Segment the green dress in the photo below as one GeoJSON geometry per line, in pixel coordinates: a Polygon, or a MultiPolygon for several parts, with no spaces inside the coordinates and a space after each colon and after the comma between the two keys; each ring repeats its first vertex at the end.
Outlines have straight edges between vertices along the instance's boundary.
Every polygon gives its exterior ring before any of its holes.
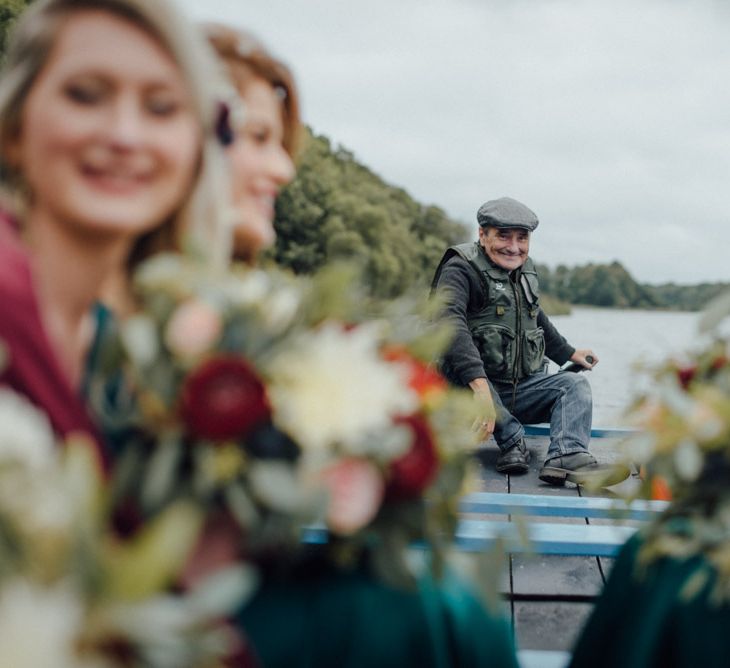
{"type": "Polygon", "coordinates": [[[417,591],[405,591],[387,586],[361,571],[349,573],[328,569],[313,576],[267,581],[238,617],[238,621],[265,668],[462,668],[473,667],[518,668],[510,630],[505,620],[488,612],[462,582],[453,576],[447,576],[437,584],[427,576],[420,580],[417,591]]]}
{"type": "Polygon", "coordinates": [[[727,668],[730,664],[730,604],[717,605],[712,598],[716,577],[714,569],[702,554],[683,560],[665,557],[651,563],[645,571],[636,571],[636,560],[643,538],[635,535],[624,547],[617,560],[604,590],[577,643],[571,664],[573,668],[589,667],[652,668],[727,668]],[[697,591],[694,585],[697,576],[707,576],[697,591]]]}

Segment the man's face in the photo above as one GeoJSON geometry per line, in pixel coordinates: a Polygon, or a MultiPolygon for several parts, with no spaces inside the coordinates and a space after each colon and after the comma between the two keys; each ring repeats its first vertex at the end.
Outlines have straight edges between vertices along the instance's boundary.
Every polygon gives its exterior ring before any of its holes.
{"type": "Polygon", "coordinates": [[[528,257],[530,238],[530,232],[523,228],[515,228],[503,229],[490,226],[485,228],[479,227],[479,242],[492,262],[504,269],[511,271],[522,266],[528,257]]]}

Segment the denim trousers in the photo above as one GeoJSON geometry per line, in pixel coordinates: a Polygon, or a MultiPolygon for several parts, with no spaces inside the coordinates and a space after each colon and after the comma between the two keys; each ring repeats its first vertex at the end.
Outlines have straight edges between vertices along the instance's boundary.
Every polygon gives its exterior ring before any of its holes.
{"type": "Polygon", "coordinates": [[[584,373],[559,372],[550,374],[539,371],[518,382],[516,386],[510,381],[489,381],[497,415],[493,437],[503,452],[524,437],[523,424],[542,423],[548,422],[550,426],[550,440],[546,460],[576,452],[587,451],[589,442],[592,423],[592,398],[591,387],[584,373]]]}

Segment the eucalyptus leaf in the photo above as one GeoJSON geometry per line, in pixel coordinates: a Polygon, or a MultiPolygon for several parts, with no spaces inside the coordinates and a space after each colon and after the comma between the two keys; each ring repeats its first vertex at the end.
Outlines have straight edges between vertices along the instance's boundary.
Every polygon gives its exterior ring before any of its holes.
{"type": "Polygon", "coordinates": [[[380,539],[373,547],[371,552],[373,569],[377,577],[387,584],[393,587],[407,590],[415,587],[416,579],[406,555],[410,544],[410,536],[396,525],[391,527],[386,531],[381,532],[380,539]]]}
{"type": "Polygon", "coordinates": [[[255,527],[259,521],[259,513],[245,486],[239,482],[233,482],[225,487],[224,492],[228,507],[235,518],[241,527],[250,529],[255,527]]]}
{"type": "Polygon", "coordinates": [[[701,333],[707,333],[716,329],[720,324],[730,313],[730,291],[723,293],[711,301],[705,308],[700,318],[698,327],[701,333]]]}
{"type": "Polygon", "coordinates": [[[141,490],[140,497],[143,507],[150,510],[157,508],[174,495],[177,482],[177,474],[184,450],[184,446],[179,434],[171,431],[164,434],[159,441],[151,451],[141,490]]]}
{"type": "Polygon", "coordinates": [[[315,490],[305,487],[297,476],[296,471],[290,464],[278,462],[255,462],[251,466],[249,475],[253,494],[263,503],[274,510],[299,516],[306,515],[319,498],[315,490]]]}
{"type": "Polygon", "coordinates": [[[202,622],[208,618],[217,618],[230,616],[247,601],[254,592],[259,583],[258,572],[251,566],[242,564],[221,569],[202,580],[188,596],[188,604],[202,622]]]}
{"type": "Polygon", "coordinates": [[[180,572],[200,534],[204,519],[203,511],[191,502],[179,501],[169,506],[146,523],[131,540],[124,542],[112,541],[105,546],[105,589],[108,594],[121,600],[141,600],[154,595],[167,587],[180,572]]]}

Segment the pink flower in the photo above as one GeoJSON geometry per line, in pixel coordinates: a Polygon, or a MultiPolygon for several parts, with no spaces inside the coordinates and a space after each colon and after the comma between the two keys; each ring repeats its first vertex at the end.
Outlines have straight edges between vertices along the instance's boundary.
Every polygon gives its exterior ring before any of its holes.
{"type": "Polygon", "coordinates": [[[200,299],[192,298],[180,305],[174,312],[168,321],[165,333],[165,343],[173,353],[187,357],[193,357],[198,356],[210,350],[219,339],[221,335],[223,325],[220,313],[210,305],[200,299]]]}
{"type": "Polygon", "coordinates": [[[322,472],[322,480],[331,495],[327,515],[327,524],[332,532],[342,535],[351,535],[368,524],[377,515],[384,493],[384,481],[377,467],[366,459],[352,457],[342,459],[331,465],[322,472]]]}

